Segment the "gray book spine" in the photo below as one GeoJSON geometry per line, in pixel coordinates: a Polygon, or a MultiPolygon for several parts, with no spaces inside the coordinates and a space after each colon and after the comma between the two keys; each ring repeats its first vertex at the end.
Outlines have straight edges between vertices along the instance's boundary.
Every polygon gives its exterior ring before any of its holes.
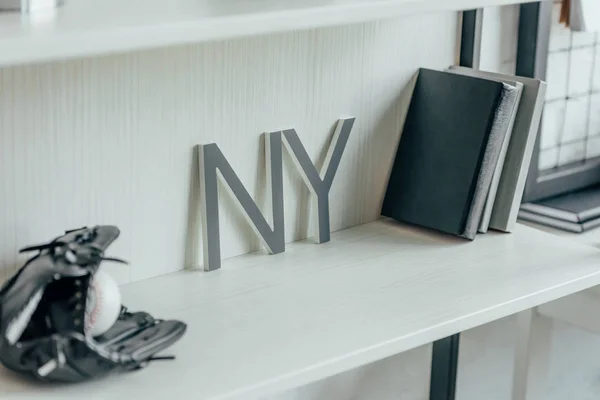
{"type": "Polygon", "coordinates": [[[513,105],[517,90],[516,88],[503,83],[502,96],[498,104],[495,114],[492,127],[484,155],[474,194],[469,213],[467,218],[464,236],[468,238],[473,238],[478,231],[482,215],[487,199],[493,177],[506,133],[507,127],[510,121],[510,111],[513,105]]]}
{"type": "Polygon", "coordinates": [[[494,209],[490,222],[490,227],[502,231],[511,232],[515,227],[531,161],[539,129],[546,90],[546,82],[539,82],[539,87],[533,109],[529,110],[523,110],[526,114],[517,127],[528,134],[513,135],[507,156],[499,187],[500,188],[496,203],[501,205],[494,209]],[[526,118],[529,114],[530,118],[526,118]]]}
{"type": "Polygon", "coordinates": [[[495,170],[480,224],[479,229],[479,233],[486,233],[488,230],[494,206],[501,177],[512,134],[515,119],[520,101],[523,84],[516,82],[510,83],[516,85],[514,96],[510,99],[512,102],[512,106],[508,112],[508,124],[504,124],[506,129],[505,136],[502,145],[501,150],[495,170]]]}

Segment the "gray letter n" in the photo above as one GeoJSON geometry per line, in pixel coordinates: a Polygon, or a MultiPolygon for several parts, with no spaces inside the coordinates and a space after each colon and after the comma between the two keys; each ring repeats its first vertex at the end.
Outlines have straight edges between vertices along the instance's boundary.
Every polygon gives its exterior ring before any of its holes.
{"type": "Polygon", "coordinates": [[[261,212],[216,144],[199,145],[200,188],[202,199],[202,230],[204,269],[208,271],[219,269],[221,265],[219,224],[218,189],[218,177],[229,190],[241,209],[248,222],[270,253],[277,254],[285,251],[282,157],[281,135],[265,135],[265,148],[268,185],[271,189],[271,201],[273,217],[273,229],[268,223],[261,212]]]}

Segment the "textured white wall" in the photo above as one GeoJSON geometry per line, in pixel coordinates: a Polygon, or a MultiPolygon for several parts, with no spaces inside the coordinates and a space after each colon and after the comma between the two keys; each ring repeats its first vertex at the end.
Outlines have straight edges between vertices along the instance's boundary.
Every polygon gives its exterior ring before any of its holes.
{"type": "Polygon", "coordinates": [[[481,63],[480,68],[484,70],[511,74],[515,73],[518,30],[518,24],[519,6],[505,6],[503,7],[489,7],[484,10],[481,49],[481,63]]]}
{"type": "MultiPolygon", "coordinates": [[[[15,252],[21,246],[49,239],[65,229],[96,224],[117,224],[123,235],[109,253],[130,260],[131,266],[109,266],[109,271],[121,284],[179,270],[185,266],[193,163],[193,145],[216,141],[252,195],[262,204],[265,197],[261,133],[294,126],[313,160],[322,160],[334,124],[340,116],[356,116],[356,123],[331,193],[331,216],[333,230],[375,220],[400,130],[400,94],[418,67],[445,68],[455,60],[456,13],[443,13],[366,24],[69,61],[0,69],[0,248],[0,280],[24,261],[15,252]]],[[[286,159],[285,211],[288,241],[304,238],[307,230],[308,191],[286,159]]],[[[258,241],[224,195],[222,203],[222,255],[227,258],[258,249],[258,241]]]]}

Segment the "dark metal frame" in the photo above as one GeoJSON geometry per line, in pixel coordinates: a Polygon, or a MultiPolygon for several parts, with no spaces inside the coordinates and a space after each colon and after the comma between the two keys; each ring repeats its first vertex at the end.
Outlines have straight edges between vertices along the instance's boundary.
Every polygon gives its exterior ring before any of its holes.
{"type": "MultiPolygon", "coordinates": [[[[458,368],[458,363],[460,340],[460,333],[448,337],[437,341],[433,343],[430,382],[430,400],[454,400],[456,393],[456,383],[458,368]]],[[[472,68],[478,69],[480,62],[481,41],[483,14],[483,9],[477,9],[462,12],[462,23],[460,57],[460,65],[472,68]]]]}
{"type": "Polygon", "coordinates": [[[478,69],[480,65],[481,43],[483,16],[483,9],[477,9],[462,12],[461,44],[460,48],[459,65],[478,69]]]}
{"type": "MultiPolygon", "coordinates": [[[[516,74],[520,76],[531,77],[544,80],[546,76],[547,59],[548,54],[553,2],[552,0],[546,0],[532,3],[522,4],[520,10],[516,68],[516,74]]],[[[523,199],[524,202],[533,201],[583,188],[600,182],[600,158],[593,159],[574,163],[548,170],[539,171],[540,135],[538,135],[531,162],[523,199]]]]}
{"type": "Polygon", "coordinates": [[[456,392],[456,383],[458,368],[458,362],[460,339],[460,334],[456,334],[433,343],[430,381],[430,400],[454,400],[456,392]]]}

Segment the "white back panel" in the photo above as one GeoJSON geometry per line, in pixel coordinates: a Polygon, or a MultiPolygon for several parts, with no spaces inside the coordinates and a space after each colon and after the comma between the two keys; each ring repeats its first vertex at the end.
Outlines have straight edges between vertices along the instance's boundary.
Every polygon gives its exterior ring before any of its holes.
{"type": "MultiPolygon", "coordinates": [[[[195,169],[192,150],[195,144],[216,142],[259,205],[266,204],[265,178],[261,133],[294,126],[311,157],[318,163],[322,161],[335,123],[340,116],[353,116],[357,119],[331,192],[331,225],[334,230],[376,220],[403,119],[402,90],[419,67],[444,69],[455,61],[457,22],[456,13],[442,13],[364,24],[62,62],[0,69],[0,281],[20,266],[25,258],[15,256],[19,247],[46,240],[67,229],[96,224],[117,224],[123,233],[109,253],[130,260],[131,267],[109,266],[109,271],[121,284],[172,272],[195,263],[198,236],[190,240],[190,215],[194,213],[195,169]]],[[[308,230],[308,192],[288,158],[284,158],[286,238],[287,242],[305,238],[308,230]]],[[[223,190],[221,198],[222,257],[230,257],[259,249],[259,243],[223,190]]]]}

